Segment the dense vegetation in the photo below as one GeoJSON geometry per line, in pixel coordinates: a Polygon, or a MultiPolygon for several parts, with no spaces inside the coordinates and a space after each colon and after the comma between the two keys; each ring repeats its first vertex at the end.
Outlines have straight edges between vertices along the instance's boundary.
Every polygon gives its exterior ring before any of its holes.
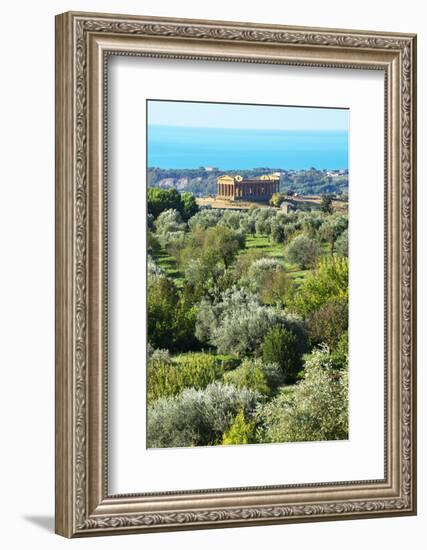
{"type": "Polygon", "coordinates": [[[148,194],[148,330],[149,352],[147,383],[148,417],[148,447],[165,447],[346,439],[348,434],[348,272],[347,215],[333,212],[329,206],[321,210],[284,212],[274,208],[252,208],[246,211],[214,210],[199,210],[191,194],[153,187],[148,194]]]}
{"type": "Polygon", "coordinates": [[[148,171],[148,181],[149,187],[157,187],[189,192],[199,197],[216,195],[216,177],[227,174],[238,174],[245,178],[257,178],[265,173],[280,172],[280,191],[288,193],[297,193],[301,195],[317,195],[330,193],[341,196],[348,196],[348,170],[330,172],[323,170],[317,170],[313,168],[306,170],[291,171],[278,168],[274,169],[268,168],[256,168],[252,170],[233,170],[225,172],[217,169],[206,170],[203,166],[197,169],[165,169],[150,167],[148,171]]]}

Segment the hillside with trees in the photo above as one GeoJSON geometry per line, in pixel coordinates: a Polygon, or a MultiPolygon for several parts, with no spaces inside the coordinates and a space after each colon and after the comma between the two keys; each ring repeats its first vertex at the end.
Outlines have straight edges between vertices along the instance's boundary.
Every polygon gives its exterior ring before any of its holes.
{"type": "Polygon", "coordinates": [[[148,276],[147,303],[149,356],[147,370],[147,447],[175,447],[347,439],[348,432],[348,217],[329,208],[285,213],[275,208],[252,208],[246,211],[199,209],[191,194],[180,193],[174,188],[150,188],[148,195],[148,276]]]}
{"type": "Polygon", "coordinates": [[[149,187],[159,187],[165,189],[175,189],[179,191],[188,191],[197,197],[212,196],[216,194],[216,178],[225,174],[235,175],[239,174],[245,179],[258,178],[262,175],[274,172],[280,173],[280,191],[292,194],[296,193],[300,195],[313,195],[332,194],[345,197],[348,193],[348,170],[336,170],[332,171],[311,169],[295,171],[278,168],[256,168],[252,170],[240,170],[222,171],[214,168],[182,169],[164,169],[149,167],[147,177],[149,187]]]}

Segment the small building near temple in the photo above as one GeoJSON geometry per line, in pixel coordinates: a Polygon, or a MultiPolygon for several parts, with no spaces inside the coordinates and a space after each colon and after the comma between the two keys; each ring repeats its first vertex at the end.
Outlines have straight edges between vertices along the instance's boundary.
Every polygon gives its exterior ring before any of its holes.
{"type": "Polygon", "coordinates": [[[280,175],[276,174],[264,175],[256,179],[244,179],[239,175],[233,176],[225,175],[217,178],[217,188],[216,199],[225,199],[233,201],[238,200],[268,202],[274,193],[279,192],[280,175]]]}

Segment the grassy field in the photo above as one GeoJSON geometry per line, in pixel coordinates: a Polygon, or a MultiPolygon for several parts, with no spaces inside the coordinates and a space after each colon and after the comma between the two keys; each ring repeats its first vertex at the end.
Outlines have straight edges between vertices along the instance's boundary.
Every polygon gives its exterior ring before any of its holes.
{"type": "MultiPolygon", "coordinates": [[[[271,243],[268,235],[248,235],[246,238],[246,248],[239,253],[244,254],[251,250],[259,250],[267,257],[271,257],[283,262],[286,271],[296,283],[301,283],[310,271],[308,270],[300,270],[299,267],[286,261],[283,244],[277,244],[271,243]]],[[[182,288],[184,283],[184,275],[179,271],[174,258],[169,255],[163,248],[162,250],[155,254],[154,257],[158,265],[164,270],[167,275],[173,279],[178,288],[182,288]]]]}
{"type": "Polygon", "coordinates": [[[246,238],[246,247],[245,251],[241,251],[243,255],[247,250],[260,250],[268,257],[272,257],[284,262],[285,270],[296,283],[302,282],[309,272],[309,270],[302,270],[297,266],[288,262],[285,257],[284,248],[285,248],[283,244],[277,244],[271,243],[268,235],[248,235],[246,238]]]}
{"type": "Polygon", "coordinates": [[[174,258],[167,253],[164,249],[160,249],[162,250],[153,255],[156,262],[167,275],[168,276],[173,279],[178,289],[183,287],[184,280],[182,275],[179,271],[174,258]]]}

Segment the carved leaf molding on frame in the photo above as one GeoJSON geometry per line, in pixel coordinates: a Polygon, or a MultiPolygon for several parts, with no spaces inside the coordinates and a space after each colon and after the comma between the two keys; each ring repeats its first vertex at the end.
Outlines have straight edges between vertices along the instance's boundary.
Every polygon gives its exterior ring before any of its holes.
{"type": "MultiPolygon", "coordinates": [[[[412,374],[411,370],[412,328],[412,239],[411,235],[413,199],[411,195],[411,158],[412,150],[411,137],[412,127],[411,80],[413,55],[411,41],[400,38],[359,34],[254,29],[229,26],[223,27],[213,24],[166,24],[140,21],[111,21],[107,19],[77,18],[75,24],[76,55],[75,60],[76,81],[75,88],[76,105],[75,116],[75,225],[75,329],[75,499],[75,520],[78,530],[92,530],[119,527],[196,524],[206,522],[237,521],[293,517],[298,518],[356,513],[371,513],[405,509],[411,507],[413,442],[411,438],[412,428],[412,374]],[[401,404],[402,413],[401,428],[401,498],[318,504],[279,506],[266,506],[187,512],[133,514],[129,515],[87,517],[86,502],[86,393],[87,389],[86,368],[86,322],[87,300],[86,265],[87,209],[86,197],[87,189],[86,161],[87,149],[86,121],[87,117],[87,34],[106,33],[270,43],[393,50],[401,53],[401,280],[401,375],[402,379],[401,404]]],[[[339,64],[352,68],[351,64],[339,64]]],[[[303,62],[298,65],[309,65],[303,62]]]]}

